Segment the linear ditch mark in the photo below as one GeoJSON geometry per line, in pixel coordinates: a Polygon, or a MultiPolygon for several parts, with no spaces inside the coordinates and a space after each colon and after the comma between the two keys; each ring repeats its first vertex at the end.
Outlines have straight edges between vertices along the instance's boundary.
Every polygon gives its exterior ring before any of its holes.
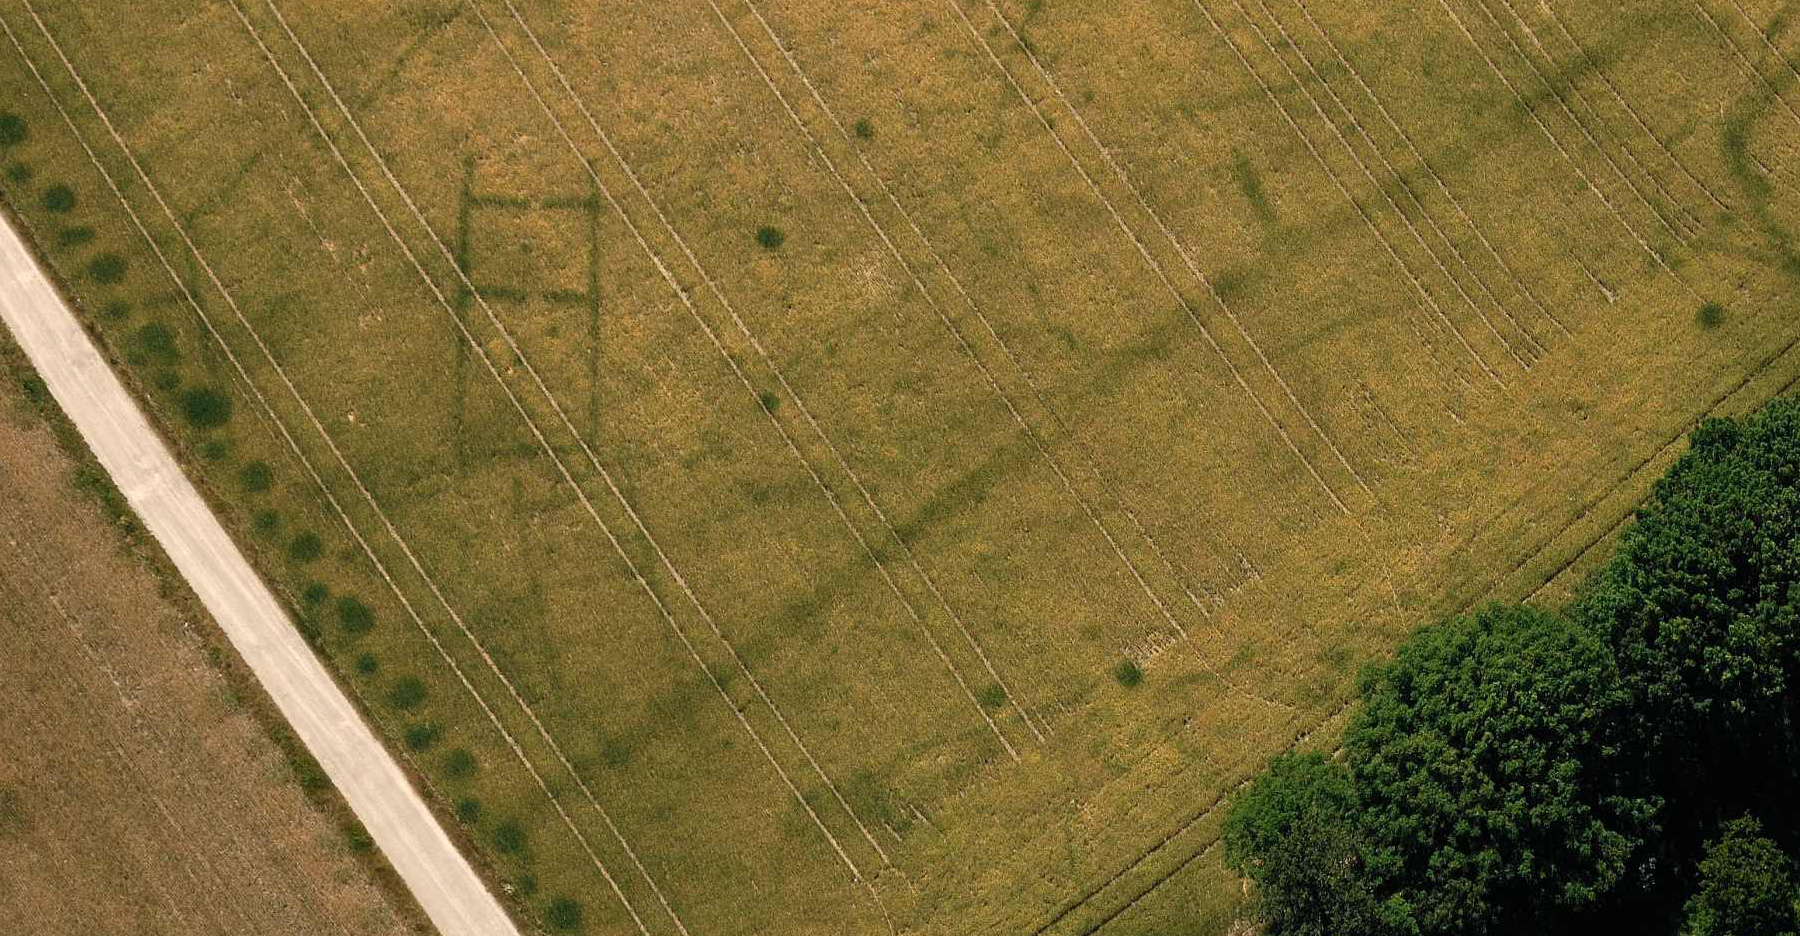
{"type": "MultiPolygon", "coordinates": [[[[1380,193],[1383,199],[1400,219],[1419,248],[1430,258],[1439,272],[1452,286],[1458,295],[1471,310],[1475,312],[1491,335],[1522,370],[1530,371],[1532,366],[1499,331],[1484,310],[1478,305],[1444,263],[1442,259],[1426,242],[1411,219],[1385,186],[1378,180],[1336,123],[1324,111],[1317,98],[1284,58],[1240,0],[1233,0],[1241,15],[1290,80],[1301,91],[1315,114],[1330,130],[1373,189],[1380,193]]],[[[1363,130],[1352,114],[1344,107],[1335,92],[1326,84],[1326,88],[1360,134],[1363,130]]],[[[1293,45],[1290,38],[1289,42],[1311,70],[1311,63],[1297,45],[1293,45]]],[[[1405,184],[1404,178],[1395,173],[1395,178],[1401,188],[1410,191],[1405,184]]],[[[1420,213],[1430,222],[1430,217],[1419,204],[1420,213]]],[[[1286,38],[1286,33],[1277,19],[1276,24],[1286,38]]],[[[1455,252],[1454,245],[1446,238],[1442,238],[1455,252]]],[[[1374,146],[1365,133],[1363,138],[1374,146]]],[[[1439,230],[1440,239],[1443,233],[1439,230]]]]}
{"type": "MultiPolygon", "coordinates": [[[[515,739],[416,610],[308,458],[238,358],[130,204],[109,171],[104,166],[2,16],[0,26],[62,118],[179,291],[232,366],[238,379],[248,390],[355,541],[423,635],[479,707],[543,793],[635,921],[637,913],[623,897],[611,875],[515,739]]],[[[225,300],[316,431],[421,576],[424,571],[365,486],[350,467],[333,440],[239,309],[232,294],[222,285],[100,105],[28,0],[25,7],[142,182],[206,275],[225,300]]],[[[648,935],[638,919],[641,936],[648,935]]]]}
{"type": "MultiPolygon", "coordinates": [[[[802,396],[795,389],[669,219],[630,164],[596,120],[585,99],[574,89],[561,67],[509,0],[508,11],[639,196],[648,204],[664,230],[699,276],[711,295],[726,312],[739,333],[795,405],[797,411],[876,517],[984,667],[998,678],[990,659],[928,572],[919,564],[916,555],[835,443],[828,437],[802,396]]],[[[839,500],[802,453],[770,405],[758,405],[796,459],[800,461],[849,530],[875,562],[897,597],[901,595],[884,563],[844,511],[839,500]]],[[[749,394],[761,397],[709,324],[701,317],[686,290],[682,289],[616,202],[614,207],[638,237],[640,244],[749,394]]],[[[1006,738],[910,603],[900,597],[975,710],[1014,761],[1020,760],[1016,747],[1006,738]]],[[[578,159],[598,182],[598,174],[483,16],[483,23],[518,75],[578,159]]],[[[852,811],[862,832],[886,863],[886,855],[852,811]]]]}

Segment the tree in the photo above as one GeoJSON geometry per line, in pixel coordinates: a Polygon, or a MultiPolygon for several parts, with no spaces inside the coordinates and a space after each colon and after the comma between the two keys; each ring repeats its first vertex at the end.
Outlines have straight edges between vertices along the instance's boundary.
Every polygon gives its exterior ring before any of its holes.
{"type": "Polygon", "coordinates": [[[1356,827],[1354,790],[1349,769],[1316,753],[1282,755],[1230,804],[1223,837],[1226,865],[1256,883],[1257,911],[1271,932],[1291,936],[1356,936],[1376,932],[1376,902],[1364,869],[1356,827]]]}
{"type": "Polygon", "coordinates": [[[1421,630],[1401,645],[1394,661],[1366,672],[1360,687],[1364,705],[1345,737],[1368,868],[1380,891],[1387,920],[1422,934],[1494,932],[1503,929],[1545,928],[1590,906],[1626,877],[1649,829],[1654,803],[1627,790],[1621,766],[1622,715],[1629,698],[1608,650],[1593,633],[1565,618],[1525,606],[1492,606],[1421,630]]]}
{"type": "Polygon", "coordinates": [[[1800,777],[1800,587],[1800,401],[1783,398],[1748,420],[1707,419],[1691,435],[1691,447],[1656,486],[1651,499],[1623,535],[1616,553],[1580,603],[1580,613],[1608,644],[1632,695],[1635,740],[1661,795],[1670,805],[1668,850],[1690,868],[1705,834],[1728,817],[1752,811],[1771,823],[1778,839],[1792,836],[1797,830],[1792,792],[1800,777]]]}
{"type": "Polygon", "coordinates": [[[1746,816],[1725,824],[1721,837],[1708,844],[1706,855],[1699,865],[1700,887],[1687,903],[1682,936],[1793,936],[1800,931],[1800,910],[1797,906],[1793,863],[1772,840],[1761,836],[1761,825],[1754,817],[1746,816]]]}

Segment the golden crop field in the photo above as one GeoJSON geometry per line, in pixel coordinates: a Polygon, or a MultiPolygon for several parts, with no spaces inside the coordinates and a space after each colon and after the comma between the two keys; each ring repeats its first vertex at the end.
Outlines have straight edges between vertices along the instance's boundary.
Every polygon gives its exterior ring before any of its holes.
{"type": "Polygon", "coordinates": [[[1422,622],[1487,598],[1564,597],[1703,414],[1746,410],[1800,379],[1793,239],[1800,101],[1788,8],[1766,0],[1397,0],[923,0],[907,3],[693,0],[666,3],[0,0],[0,189],[314,641],[527,921],[593,934],[1215,934],[1237,925],[1244,897],[1215,850],[1222,798],[1281,749],[1330,740],[1360,667],[1422,622]]]}

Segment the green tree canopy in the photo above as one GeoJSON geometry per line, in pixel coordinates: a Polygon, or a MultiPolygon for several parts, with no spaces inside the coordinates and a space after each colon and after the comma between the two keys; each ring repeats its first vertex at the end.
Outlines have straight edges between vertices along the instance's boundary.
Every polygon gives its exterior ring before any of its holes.
{"type": "Polygon", "coordinates": [[[1706,855],[1699,865],[1699,888],[1687,903],[1682,936],[1793,936],[1800,931],[1800,910],[1797,906],[1793,863],[1772,840],[1761,836],[1761,823],[1748,816],[1726,823],[1720,838],[1708,845],[1706,855]]]}
{"type": "Polygon", "coordinates": [[[1361,688],[1364,704],[1345,737],[1371,874],[1381,883],[1389,919],[1425,934],[1482,933],[1560,917],[1588,906],[1627,875],[1654,812],[1650,801],[1631,795],[1621,783],[1621,719],[1629,698],[1607,649],[1591,632],[1562,617],[1524,606],[1493,606],[1423,629],[1402,644],[1394,661],[1366,672],[1361,688]]]}
{"type": "Polygon", "coordinates": [[[1314,753],[1282,755],[1235,800],[1226,817],[1223,839],[1227,866],[1255,881],[1259,914],[1273,932],[1295,936],[1352,936],[1376,931],[1376,905],[1370,881],[1365,872],[1356,823],[1356,801],[1349,768],[1314,753]]]}

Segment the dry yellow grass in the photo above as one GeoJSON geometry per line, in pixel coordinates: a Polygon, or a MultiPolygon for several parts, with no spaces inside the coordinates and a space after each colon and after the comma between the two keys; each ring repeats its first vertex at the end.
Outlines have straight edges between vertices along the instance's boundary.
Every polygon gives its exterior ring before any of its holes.
{"type": "Polygon", "coordinates": [[[153,403],[179,429],[183,391],[213,385],[238,401],[231,425],[177,436],[334,660],[534,917],[571,898],[591,933],[1224,932],[1239,896],[1212,852],[1220,798],[1282,746],[1332,732],[1357,668],[1420,622],[1483,598],[1564,595],[1701,414],[1750,407],[1800,374],[1790,300],[1799,266],[1787,234],[1800,106],[1771,4],[1673,0],[1631,6],[1479,0],[1330,4],[1298,0],[931,1],[687,0],[678,4],[221,2],[133,4],[128,27],[108,5],[3,1],[0,73],[32,135],[3,156],[37,174],[5,189],[43,243],[85,224],[96,242],[48,250],[153,403]],[[348,594],[375,610],[372,631],[340,628],[333,602],[348,594]],[[67,215],[41,207],[43,186],[67,179],[79,201],[67,215]],[[101,283],[89,266],[101,251],[127,258],[125,282],[101,283]],[[238,475],[252,461],[273,466],[273,489],[246,493],[238,475]],[[324,557],[300,561],[287,546],[303,530],[326,540],[324,557]],[[421,707],[391,704],[401,676],[427,686],[421,707]],[[151,320],[174,332],[173,354],[145,345],[151,320]]]}

